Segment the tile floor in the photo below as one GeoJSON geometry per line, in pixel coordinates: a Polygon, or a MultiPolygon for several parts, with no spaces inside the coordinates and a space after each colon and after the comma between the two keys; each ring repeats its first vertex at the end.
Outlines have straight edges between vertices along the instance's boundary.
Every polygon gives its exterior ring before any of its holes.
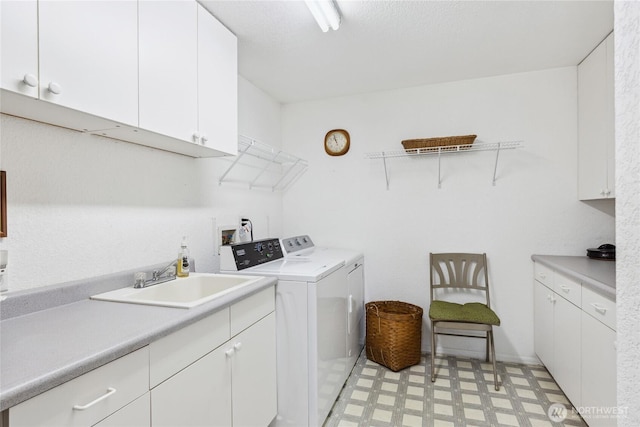
{"type": "Polygon", "coordinates": [[[544,367],[511,363],[497,363],[502,387],[495,392],[491,365],[478,360],[448,356],[437,358],[437,379],[434,384],[429,379],[430,365],[429,354],[421,359],[421,363],[398,372],[394,372],[367,359],[363,352],[324,425],[326,427],[375,426],[532,426],[587,426],[573,411],[567,399],[544,367]],[[549,407],[557,411],[548,416],[549,407]]]}

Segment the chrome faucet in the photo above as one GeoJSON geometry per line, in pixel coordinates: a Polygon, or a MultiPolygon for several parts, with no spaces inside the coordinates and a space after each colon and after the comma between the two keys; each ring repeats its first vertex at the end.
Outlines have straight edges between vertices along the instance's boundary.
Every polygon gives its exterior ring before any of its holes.
{"type": "Polygon", "coordinates": [[[173,261],[163,268],[159,270],[154,270],[152,273],[152,278],[146,281],[146,273],[136,273],[135,278],[134,288],[142,288],[162,283],[176,279],[175,269],[178,261],[173,261]],[[173,274],[169,274],[164,276],[171,268],[175,268],[173,274]]]}

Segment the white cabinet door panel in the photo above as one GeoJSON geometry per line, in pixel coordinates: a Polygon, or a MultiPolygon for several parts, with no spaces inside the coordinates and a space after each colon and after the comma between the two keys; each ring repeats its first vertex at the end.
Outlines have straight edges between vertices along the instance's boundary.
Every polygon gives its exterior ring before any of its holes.
{"type": "Polygon", "coordinates": [[[198,100],[197,47],[197,3],[192,1],[160,1],[144,0],[139,2],[139,124],[141,128],[186,141],[193,141],[194,134],[197,134],[198,100]]]}
{"type": "Polygon", "coordinates": [[[537,281],[534,281],[534,348],[538,357],[553,375],[554,370],[553,343],[553,320],[554,308],[552,300],[553,298],[553,291],[537,281]]]}
{"type": "Polygon", "coordinates": [[[0,87],[15,92],[30,96],[34,98],[38,98],[38,31],[37,27],[38,21],[37,1],[33,0],[25,1],[0,1],[1,44],[0,87]],[[26,76],[29,84],[24,82],[26,76]]]}
{"type": "Polygon", "coordinates": [[[231,361],[225,354],[225,346],[215,350],[184,369],[151,391],[152,401],[152,426],[157,427],[223,426],[227,427],[232,425],[231,412],[231,361]]]}
{"type": "Polygon", "coordinates": [[[132,0],[114,1],[43,1],[39,3],[40,98],[77,110],[137,127],[138,99],[137,2],[132,0]]]}
{"type": "Polygon", "coordinates": [[[554,306],[554,326],[553,330],[554,342],[554,370],[553,375],[557,382],[562,385],[563,390],[572,403],[576,406],[580,406],[581,396],[581,383],[580,379],[581,369],[581,351],[580,347],[581,335],[581,309],[563,298],[556,295],[554,306]]]}
{"type": "Polygon", "coordinates": [[[277,413],[276,382],[276,324],[275,313],[273,312],[231,340],[227,347],[235,349],[232,358],[232,378],[233,426],[266,426],[273,420],[277,413]]]}
{"type": "Polygon", "coordinates": [[[199,107],[198,120],[198,128],[202,144],[230,154],[237,154],[238,120],[238,107],[237,102],[238,92],[237,69],[237,38],[201,6],[198,6],[198,103],[199,107]]]}

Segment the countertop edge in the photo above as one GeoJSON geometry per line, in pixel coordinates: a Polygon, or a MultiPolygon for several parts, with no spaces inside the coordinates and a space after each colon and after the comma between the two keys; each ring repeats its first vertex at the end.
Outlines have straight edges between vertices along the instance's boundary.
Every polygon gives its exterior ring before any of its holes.
{"type": "MultiPolygon", "coordinates": [[[[161,338],[200,320],[216,312],[277,283],[277,278],[265,277],[263,279],[207,303],[189,309],[162,307],[162,310],[170,310],[174,313],[178,313],[176,318],[156,328],[150,329],[133,338],[124,341],[119,345],[110,347],[106,346],[103,350],[83,359],[75,360],[60,369],[54,371],[47,375],[27,379],[22,383],[5,389],[0,382],[0,411],[7,409],[58,386],[141,348],[161,338]]],[[[97,307],[108,307],[113,304],[126,304],[124,303],[88,300],[97,307]]],[[[74,310],[74,306],[87,303],[86,299],[77,302],[65,305],[65,309],[74,310]]]]}
{"type": "MultiPolygon", "coordinates": [[[[616,291],[615,287],[586,275],[579,271],[568,267],[561,262],[562,259],[573,258],[579,259],[584,257],[555,256],[551,255],[537,255],[535,254],[530,257],[534,262],[538,262],[543,265],[547,266],[581,282],[582,285],[616,302],[616,291]]],[[[614,261],[596,260],[590,260],[594,263],[610,263],[614,261]]],[[[615,274],[613,279],[615,281],[615,274]]]]}

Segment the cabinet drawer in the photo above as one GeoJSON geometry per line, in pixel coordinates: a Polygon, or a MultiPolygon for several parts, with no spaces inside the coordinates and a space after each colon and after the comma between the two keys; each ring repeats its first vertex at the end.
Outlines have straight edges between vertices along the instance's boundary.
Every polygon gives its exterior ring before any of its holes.
{"type": "Polygon", "coordinates": [[[589,314],[593,317],[612,329],[616,331],[616,303],[613,301],[585,287],[582,292],[582,307],[583,311],[589,314]]]}
{"type": "Polygon", "coordinates": [[[534,276],[536,280],[553,289],[553,285],[554,275],[553,271],[549,268],[537,262],[534,265],[534,276]]]}
{"type": "Polygon", "coordinates": [[[275,310],[275,287],[271,286],[231,306],[231,336],[234,336],[258,321],[275,310]]]}
{"type": "Polygon", "coordinates": [[[150,388],[154,387],[222,344],[230,338],[229,331],[229,309],[225,308],[208,317],[175,332],[150,344],[150,388]]]}
{"type": "Polygon", "coordinates": [[[554,278],[554,289],[555,293],[564,298],[575,305],[579,307],[581,306],[581,293],[582,287],[581,283],[573,279],[556,272],[554,278]]]}
{"type": "Polygon", "coordinates": [[[93,425],[148,391],[149,355],[148,346],[78,377],[9,409],[9,423],[12,427],[25,426],[89,426],[93,425]]]}

